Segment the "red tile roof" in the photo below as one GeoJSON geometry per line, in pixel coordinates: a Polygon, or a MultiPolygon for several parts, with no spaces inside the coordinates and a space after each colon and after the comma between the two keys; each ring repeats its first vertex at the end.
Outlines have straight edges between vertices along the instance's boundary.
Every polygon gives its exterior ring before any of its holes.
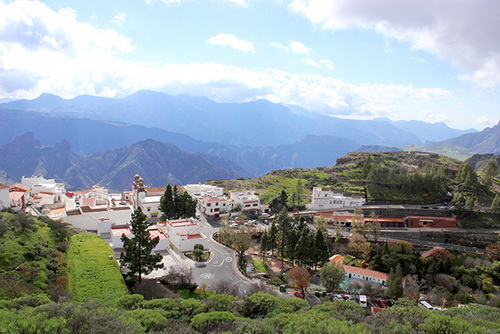
{"type": "Polygon", "coordinates": [[[193,239],[199,239],[204,237],[200,234],[189,234],[188,236],[188,240],[193,239]]]}
{"type": "Polygon", "coordinates": [[[406,218],[411,219],[419,220],[432,221],[441,221],[454,222],[458,222],[458,220],[454,218],[448,217],[441,217],[423,216],[409,216],[406,218]]]}
{"type": "Polygon", "coordinates": [[[9,186],[1,184],[0,185],[0,189],[9,189],[9,186]]]}
{"type": "Polygon", "coordinates": [[[345,257],[340,254],[336,254],[329,258],[330,263],[331,262],[337,264],[343,261],[344,258],[345,257]]]}
{"type": "Polygon", "coordinates": [[[27,186],[20,184],[16,183],[18,184],[15,184],[10,187],[11,191],[24,191],[26,192],[30,190],[31,189],[27,186]]]}
{"type": "Polygon", "coordinates": [[[378,278],[386,280],[389,279],[389,274],[388,274],[381,272],[368,269],[361,268],[345,265],[343,267],[345,272],[347,273],[351,273],[378,278]]]}

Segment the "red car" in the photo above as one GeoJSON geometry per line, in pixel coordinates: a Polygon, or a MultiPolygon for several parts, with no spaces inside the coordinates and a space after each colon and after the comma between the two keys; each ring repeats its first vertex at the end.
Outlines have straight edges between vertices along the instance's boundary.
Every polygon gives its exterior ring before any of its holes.
{"type": "Polygon", "coordinates": [[[379,307],[384,308],[388,307],[388,305],[386,301],[382,299],[377,299],[376,302],[377,303],[379,307]]]}
{"type": "Polygon", "coordinates": [[[296,297],[304,299],[305,297],[305,296],[304,292],[300,291],[295,291],[294,293],[294,297],[295,295],[296,297]]]}

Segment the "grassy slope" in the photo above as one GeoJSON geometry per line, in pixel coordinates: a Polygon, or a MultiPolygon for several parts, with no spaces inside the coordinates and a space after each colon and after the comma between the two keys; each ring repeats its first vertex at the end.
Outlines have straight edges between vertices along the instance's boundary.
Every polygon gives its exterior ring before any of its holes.
{"type": "Polygon", "coordinates": [[[75,301],[80,301],[97,300],[107,305],[114,305],[118,298],[128,293],[122,276],[109,244],[97,236],[88,234],[77,234],[71,238],[68,253],[69,285],[69,289],[72,296],[75,301]]]}
{"type": "MultiPolygon", "coordinates": [[[[381,166],[389,167],[400,166],[407,168],[419,168],[425,166],[432,166],[436,168],[444,165],[451,178],[461,165],[460,161],[444,156],[439,156],[435,154],[418,153],[410,157],[407,152],[364,153],[358,152],[352,152],[337,160],[336,166],[308,169],[294,168],[274,171],[260,177],[242,180],[211,180],[210,184],[221,186],[231,191],[256,190],[259,194],[263,203],[267,204],[273,198],[275,198],[283,188],[290,196],[294,191],[299,178],[304,186],[303,203],[310,202],[307,198],[311,193],[312,187],[323,187],[328,186],[352,193],[363,193],[363,185],[366,175],[364,165],[369,158],[371,162],[381,166]]],[[[404,200],[402,196],[390,193],[385,195],[389,198],[404,200]]]]}
{"type": "MultiPolygon", "coordinates": [[[[469,149],[457,146],[449,145],[435,145],[433,146],[416,146],[414,150],[425,152],[434,153],[454,159],[461,161],[464,161],[472,156],[477,153],[469,149]]],[[[409,147],[400,147],[408,151],[409,147]]]]}

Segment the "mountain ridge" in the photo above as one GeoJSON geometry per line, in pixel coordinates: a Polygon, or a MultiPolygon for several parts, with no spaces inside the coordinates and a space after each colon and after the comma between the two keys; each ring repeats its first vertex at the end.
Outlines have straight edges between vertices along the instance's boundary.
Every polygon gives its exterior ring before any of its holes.
{"type": "Polygon", "coordinates": [[[298,115],[290,110],[287,106],[265,100],[261,100],[239,103],[219,103],[203,97],[191,97],[187,95],[172,96],[164,93],[143,90],[122,98],[115,99],[91,96],[78,96],[72,99],[55,99],[54,96],[44,95],[32,100],[19,100],[1,104],[2,108],[49,112],[53,114],[95,118],[111,121],[118,121],[137,125],[157,127],[169,131],[187,134],[196,139],[240,146],[275,146],[283,144],[291,144],[300,140],[307,134],[320,135],[331,135],[348,139],[365,144],[375,144],[392,146],[420,143],[418,137],[406,131],[401,130],[387,122],[355,120],[351,120],[321,115],[310,116],[298,115]],[[50,101],[54,101],[54,106],[50,109],[50,101]]]}
{"type": "Polygon", "coordinates": [[[53,146],[43,146],[35,137],[33,133],[27,133],[15,138],[12,142],[0,147],[0,155],[9,158],[0,160],[0,172],[13,180],[19,180],[22,174],[42,176],[49,178],[54,178],[59,182],[65,182],[69,188],[88,188],[96,184],[108,187],[115,190],[123,190],[129,188],[134,175],[139,172],[148,184],[155,185],[164,185],[170,183],[182,184],[203,182],[212,178],[233,178],[250,175],[244,168],[224,158],[212,156],[202,153],[190,153],[182,150],[172,144],[162,143],[151,139],[142,141],[123,148],[111,149],[86,156],[72,151],[68,141],[64,141],[53,146]]]}

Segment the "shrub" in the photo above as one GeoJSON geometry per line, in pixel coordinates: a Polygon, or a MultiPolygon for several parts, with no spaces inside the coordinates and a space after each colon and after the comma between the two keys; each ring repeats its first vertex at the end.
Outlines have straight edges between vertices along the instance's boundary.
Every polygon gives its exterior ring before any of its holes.
{"type": "Polygon", "coordinates": [[[138,309],[130,311],[126,311],[125,316],[133,321],[139,325],[139,329],[141,329],[145,332],[149,332],[154,329],[158,330],[167,326],[168,322],[162,313],[157,310],[143,309],[138,309]]]}
{"type": "Polygon", "coordinates": [[[238,298],[231,295],[219,294],[209,293],[205,299],[204,302],[206,304],[210,311],[231,311],[233,307],[233,304],[238,298]]]}
{"type": "Polygon", "coordinates": [[[220,312],[216,312],[202,313],[197,315],[192,318],[191,322],[191,326],[195,329],[203,333],[206,333],[213,330],[218,328],[223,323],[233,322],[237,319],[236,315],[230,312],[220,312]]]}
{"type": "Polygon", "coordinates": [[[262,292],[258,292],[247,297],[243,302],[240,307],[240,312],[246,317],[252,318],[263,317],[267,316],[269,313],[284,301],[280,298],[267,293],[262,292]]]}
{"type": "Polygon", "coordinates": [[[117,306],[126,310],[132,310],[138,308],[143,301],[144,301],[144,297],[141,295],[137,294],[133,294],[131,295],[125,295],[121,297],[117,300],[117,306]]]}
{"type": "Polygon", "coordinates": [[[51,303],[51,300],[45,295],[40,294],[36,295],[30,295],[18,298],[12,301],[10,308],[19,309],[23,307],[38,307],[38,306],[51,303]]]}
{"type": "Polygon", "coordinates": [[[277,277],[272,277],[274,278],[270,279],[270,283],[274,284],[275,285],[282,285],[283,283],[283,282],[280,278],[276,276],[277,277]]]}

